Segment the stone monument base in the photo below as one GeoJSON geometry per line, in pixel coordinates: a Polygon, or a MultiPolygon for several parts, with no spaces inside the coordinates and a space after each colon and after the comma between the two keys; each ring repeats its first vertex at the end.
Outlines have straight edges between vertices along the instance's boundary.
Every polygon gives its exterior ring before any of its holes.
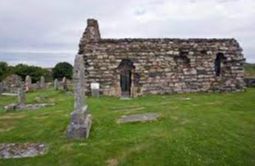
{"type": "Polygon", "coordinates": [[[87,114],[87,107],[84,107],[82,111],[76,111],[72,112],[71,117],[71,122],[69,126],[68,125],[67,134],[67,138],[70,139],[79,139],[88,138],[89,136],[90,129],[92,124],[91,114],[87,114]]]}

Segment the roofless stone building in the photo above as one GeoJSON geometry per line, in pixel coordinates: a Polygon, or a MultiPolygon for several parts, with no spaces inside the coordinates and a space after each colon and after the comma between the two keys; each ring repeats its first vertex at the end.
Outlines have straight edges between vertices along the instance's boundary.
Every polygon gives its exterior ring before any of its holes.
{"type": "Polygon", "coordinates": [[[90,84],[96,82],[100,84],[100,90],[102,94],[116,96],[131,96],[133,97],[148,94],[158,94],[192,92],[205,91],[203,92],[224,91],[239,91],[245,88],[244,79],[244,73],[243,64],[245,60],[243,56],[241,47],[235,39],[173,39],[169,38],[141,39],[101,39],[99,28],[97,21],[93,19],[88,19],[86,28],[80,41],[78,54],[82,54],[84,59],[85,69],[85,90],[87,94],[91,94],[90,84]]]}

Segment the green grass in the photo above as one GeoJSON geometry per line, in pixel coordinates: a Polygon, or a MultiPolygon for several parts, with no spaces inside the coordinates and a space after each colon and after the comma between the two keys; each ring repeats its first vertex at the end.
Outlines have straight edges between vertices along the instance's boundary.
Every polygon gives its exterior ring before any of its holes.
{"type": "Polygon", "coordinates": [[[7,166],[25,165],[26,166],[48,165],[67,166],[75,165],[80,166],[113,165],[117,163],[120,165],[143,165],[147,166],[152,165],[158,166],[165,165],[193,165],[197,166],[202,165],[255,165],[255,89],[249,89],[245,92],[239,93],[205,94],[207,93],[195,94],[189,94],[154,96],[147,96],[125,101],[112,97],[88,98],[89,109],[93,117],[93,122],[91,134],[88,140],[78,141],[68,141],[65,136],[66,128],[69,123],[70,118],[70,114],[73,109],[73,98],[70,94],[58,91],[48,90],[29,93],[27,99],[29,103],[34,103],[35,97],[40,96],[47,101],[56,103],[56,105],[35,111],[9,112],[4,112],[2,106],[16,101],[15,97],[0,97],[0,143],[19,143],[32,142],[45,143],[49,145],[49,150],[46,155],[32,158],[0,160],[0,165],[7,166]],[[157,121],[147,123],[117,124],[116,120],[122,115],[145,112],[157,112],[161,114],[161,118],[157,121]],[[191,100],[182,100],[187,97],[191,100]]]}

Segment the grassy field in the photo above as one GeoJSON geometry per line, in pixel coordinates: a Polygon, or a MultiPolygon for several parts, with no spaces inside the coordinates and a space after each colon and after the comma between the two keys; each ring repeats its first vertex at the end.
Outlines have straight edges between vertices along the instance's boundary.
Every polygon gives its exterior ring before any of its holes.
{"type": "Polygon", "coordinates": [[[84,165],[88,166],[105,165],[143,165],[147,166],[176,165],[215,165],[219,166],[226,165],[255,165],[255,89],[249,89],[245,92],[224,94],[188,94],[161,96],[147,96],[125,101],[113,97],[89,98],[88,100],[90,111],[93,117],[93,124],[91,134],[89,140],[77,141],[68,141],[65,136],[65,131],[70,119],[70,113],[73,107],[73,97],[68,93],[50,90],[28,93],[28,103],[36,102],[35,97],[40,96],[45,102],[55,102],[56,105],[35,111],[9,112],[4,112],[2,106],[16,101],[16,97],[0,97],[0,143],[21,143],[32,142],[45,143],[49,145],[49,150],[46,155],[32,158],[0,160],[0,166],[35,166],[39,165],[44,166],[70,166],[75,165],[79,166],[84,165]],[[121,115],[125,115],[146,112],[160,112],[161,118],[157,121],[147,123],[117,124],[116,121],[121,115]],[[190,101],[185,99],[190,97],[190,101]]]}

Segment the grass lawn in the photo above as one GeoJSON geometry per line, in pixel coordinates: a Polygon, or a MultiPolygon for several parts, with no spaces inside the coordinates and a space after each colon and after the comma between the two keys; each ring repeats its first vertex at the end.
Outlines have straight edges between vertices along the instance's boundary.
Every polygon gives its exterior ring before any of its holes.
{"type": "Polygon", "coordinates": [[[56,105],[35,111],[9,112],[4,112],[3,105],[16,101],[16,97],[0,97],[0,143],[24,143],[29,142],[34,143],[47,143],[50,149],[46,155],[32,158],[0,160],[0,166],[17,166],[15,165],[35,166],[39,165],[44,166],[52,165],[63,166],[70,166],[75,165],[80,166],[113,165],[140,165],[144,166],[179,165],[211,165],[215,166],[230,165],[255,165],[255,89],[248,89],[247,92],[222,94],[213,94],[199,93],[195,94],[161,95],[140,97],[130,100],[122,100],[112,97],[88,98],[89,109],[93,117],[93,123],[91,133],[88,140],[78,141],[68,141],[65,136],[65,132],[70,120],[70,114],[73,110],[73,97],[68,93],[53,90],[41,91],[29,93],[27,97],[28,103],[36,102],[35,97],[40,96],[46,101],[56,103],[56,105]],[[157,121],[145,123],[117,124],[116,121],[121,115],[125,115],[146,112],[160,112],[161,118],[157,121]],[[190,101],[185,99],[190,97],[190,101]]]}

